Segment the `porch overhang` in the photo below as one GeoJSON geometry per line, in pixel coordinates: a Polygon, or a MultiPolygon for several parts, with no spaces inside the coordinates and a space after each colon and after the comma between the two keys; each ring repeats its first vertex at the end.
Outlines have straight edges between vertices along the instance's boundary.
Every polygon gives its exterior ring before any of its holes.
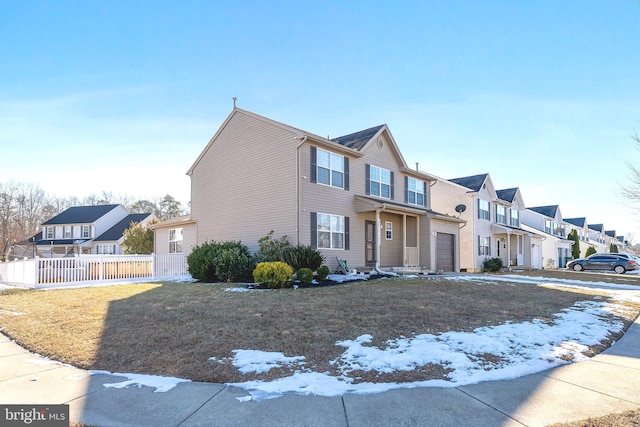
{"type": "Polygon", "coordinates": [[[355,208],[356,212],[368,212],[383,211],[391,213],[408,214],[419,216],[427,215],[427,210],[416,207],[415,208],[404,204],[363,196],[355,195],[355,208]]]}
{"type": "Polygon", "coordinates": [[[533,234],[529,232],[520,228],[512,227],[505,225],[495,224],[491,224],[491,230],[493,234],[522,235],[530,235],[533,234]]]}
{"type": "Polygon", "coordinates": [[[78,245],[82,245],[92,239],[43,239],[36,242],[36,246],[61,246],[78,245]]]}

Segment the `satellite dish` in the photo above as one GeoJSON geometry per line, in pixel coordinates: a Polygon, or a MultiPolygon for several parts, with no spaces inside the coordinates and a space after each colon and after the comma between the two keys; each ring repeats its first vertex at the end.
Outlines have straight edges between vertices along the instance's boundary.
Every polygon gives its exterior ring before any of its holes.
{"type": "Polygon", "coordinates": [[[466,211],[466,205],[462,204],[460,204],[455,207],[455,211],[460,214],[466,211]]]}

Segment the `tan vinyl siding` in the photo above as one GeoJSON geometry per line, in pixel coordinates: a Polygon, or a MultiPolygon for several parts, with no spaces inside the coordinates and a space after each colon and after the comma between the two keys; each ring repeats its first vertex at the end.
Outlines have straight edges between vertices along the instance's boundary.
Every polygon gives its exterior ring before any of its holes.
{"type": "Polygon", "coordinates": [[[197,244],[214,240],[240,240],[253,250],[257,250],[257,240],[273,230],[276,237],[284,235],[296,238],[296,148],[299,142],[293,133],[245,114],[238,112],[226,124],[192,170],[192,216],[198,220],[197,244]]]}

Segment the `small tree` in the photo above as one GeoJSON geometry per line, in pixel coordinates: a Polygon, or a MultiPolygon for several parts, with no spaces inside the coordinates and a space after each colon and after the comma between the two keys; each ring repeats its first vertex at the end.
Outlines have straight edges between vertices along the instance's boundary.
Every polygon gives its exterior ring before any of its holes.
{"type": "Polygon", "coordinates": [[[613,243],[610,244],[609,252],[612,253],[617,253],[619,252],[618,249],[617,245],[616,245],[613,243]]]}
{"type": "Polygon", "coordinates": [[[143,226],[137,222],[132,222],[129,228],[124,233],[124,239],[122,245],[125,254],[151,254],[154,249],[154,232],[149,227],[143,226]]]}
{"type": "Polygon", "coordinates": [[[586,250],[585,257],[591,256],[589,255],[595,254],[597,253],[596,249],[592,246],[591,246],[586,250]]]}
{"type": "Polygon", "coordinates": [[[568,239],[573,241],[574,243],[571,247],[572,259],[576,259],[580,257],[580,242],[578,234],[576,229],[572,229],[570,233],[568,235],[568,239]]]}

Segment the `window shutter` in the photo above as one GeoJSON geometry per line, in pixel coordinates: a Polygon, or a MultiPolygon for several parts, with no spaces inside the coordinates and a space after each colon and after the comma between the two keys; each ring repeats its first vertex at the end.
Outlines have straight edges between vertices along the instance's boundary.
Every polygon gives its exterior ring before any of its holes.
{"type": "Polygon", "coordinates": [[[424,180],[423,183],[423,206],[427,207],[428,206],[427,197],[427,188],[428,190],[427,184],[424,180]]]}
{"type": "Polygon", "coordinates": [[[317,213],[315,212],[311,212],[310,214],[311,222],[311,226],[310,228],[311,232],[310,239],[310,243],[311,247],[316,248],[317,248],[317,213]]]}
{"type": "Polygon", "coordinates": [[[310,147],[311,153],[310,151],[311,163],[310,178],[310,182],[315,183],[317,182],[317,152],[316,147],[312,146],[310,147]]]}
{"type": "Polygon", "coordinates": [[[406,176],[404,176],[404,203],[408,203],[408,179],[410,179],[406,176]]]}
{"type": "Polygon", "coordinates": [[[343,164],[344,170],[344,190],[349,190],[349,158],[345,157],[344,158],[344,166],[343,164]]]}
{"type": "Polygon", "coordinates": [[[491,256],[491,237],[488,237],[488,256],[491,256]]]}
{"type": "Polygon", "coordinates": [[[481,219],[481,210],[480,199],[477,199],[477,203],[478,219],[481,219]]]}
{"type": "Polygon", "coordinates": [[[349,238],[350,234],[349,229],[349,217],[345,217],[344,220],[345,233],[344,238],[344,248],[345,250],[349,250],[350,249],[349,244],[349,238]]]}
{"type": "Polygon", "coordinates": [[[481,255],[481,237],[479,236],[477,236],[477,254],[480,255],[481,255]]]}
{"type": "Polygon", "coordinates": [[[366,195],[370,195],[370,164],[365,164],[365,193],[366,195]]]}
{"type": "Polygon", "coordinates": [[[393,200],[394,200],[394,172],[392,171],[390,171],[390,199],[393,200]]]}

